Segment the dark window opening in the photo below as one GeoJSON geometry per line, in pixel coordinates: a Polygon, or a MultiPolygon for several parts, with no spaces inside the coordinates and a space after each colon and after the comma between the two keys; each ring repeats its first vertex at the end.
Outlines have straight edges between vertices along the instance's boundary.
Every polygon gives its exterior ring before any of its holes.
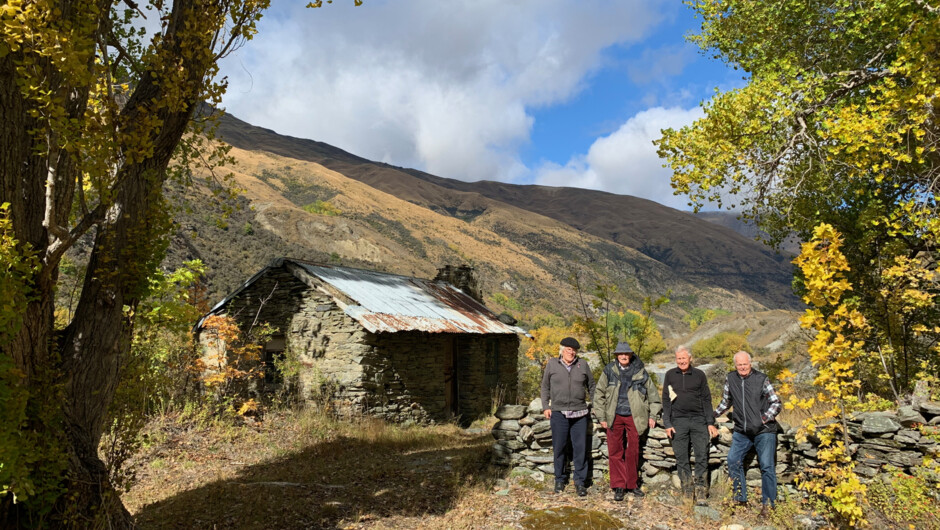
{"type": "Polygon", "coordinates": [[[484,382],[488,388],[496,388],[499,383],[499,348],[498,339],[486,339],[485,346],[485,365],[484,382]]]}
{"type": "Polygon", "coordinates": [[[264,382],[265,386],[277,386],[283,383],[283,375],[279,368],[284,359],[286,343],[285,339],[283,335],[275,335],[271,339],[265,346],[262,354],[262,358],[264,370],[264,382]]]}

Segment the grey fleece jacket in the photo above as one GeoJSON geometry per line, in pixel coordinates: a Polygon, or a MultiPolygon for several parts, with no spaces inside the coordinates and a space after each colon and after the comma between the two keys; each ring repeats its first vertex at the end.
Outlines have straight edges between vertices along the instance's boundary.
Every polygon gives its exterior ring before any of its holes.
{"type": "Polygon", "coordinates": [[[546,363],[541,386],[542,409],[556,411],[578,411],[587,409],[586,395],[593,395],[595,390],[595,383],[590,367],[585,359],[576,356],[569,372],[559,356],[551,359],[546,363]]]}

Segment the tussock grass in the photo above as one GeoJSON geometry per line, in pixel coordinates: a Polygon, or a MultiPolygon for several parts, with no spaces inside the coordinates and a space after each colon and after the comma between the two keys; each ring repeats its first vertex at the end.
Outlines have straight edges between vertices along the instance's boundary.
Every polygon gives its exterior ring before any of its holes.
{"type": "Polygon", "coordinates": [[[437,517],[450,511],[469,491],[487,490],[493,479],[484,472],[491,438],[487,435],[469,435],[454,425],[404,427],[364,417],[340,421],[309,410],[291,414],[270,414],[264,423],[253,427],[216,424],[205,426],[179,424],[170,417],[150,429],[172,432],[162,442],[151,445],[140,458],[145,461],[163,463],[159,466],[144,466],[140,482],[123,498],[142,528],[311,528],[356,526],[370,521],[437,517]]]}

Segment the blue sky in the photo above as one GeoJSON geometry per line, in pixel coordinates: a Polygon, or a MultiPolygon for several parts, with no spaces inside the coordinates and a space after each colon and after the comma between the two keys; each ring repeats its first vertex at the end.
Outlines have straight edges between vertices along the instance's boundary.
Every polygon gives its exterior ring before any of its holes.
{"type": "Polygon", "coordinates": [[[671,194],[668,171],[662,168],[651,142],[662,128],[688,124],[702,113],[697,106],[717,88],[740,87],[741,74],[703,55],[683,37],[699,27],[691,11],[678,1],[616,0],[370,0],[355,8],[351,1],[338,0],[320,9],[303,9],[305,2],[276,1],[259,26],[259,35],[222,63],[231,84],[223,105],[237,117],[284,134],[323,141],[371,159],[421,169],[448,178],[581,187],[639,196],[682,209],[687,201],[671,194]]]}

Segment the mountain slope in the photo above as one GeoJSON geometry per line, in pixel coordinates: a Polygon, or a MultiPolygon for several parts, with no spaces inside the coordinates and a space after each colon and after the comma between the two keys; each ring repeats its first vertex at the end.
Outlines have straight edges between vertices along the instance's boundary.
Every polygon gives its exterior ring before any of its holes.
{"type": "Polygon", "coordinates": [[[486,181],[470,183],[439,177],[422,172],[370,161],[321,142],[278,135],[272,131],[250,125],[230,115],[223,115],[219,135],[230,144],[245,150],[261,150],[298,160],[310,161],[406,201],[487,229],[525,245],[519,238],[522,227],[506,230],[504,215],[485,215],[489,212],[526,210],[622,247],[633,249],[662,264],[687,281],[743,294],[768,308],[793,308],[799,305],[791,290],[792,267],[787,259],[726,227],[702,221],[694,216],[647,200],[584,189],[516,185],[486,181]]]}

